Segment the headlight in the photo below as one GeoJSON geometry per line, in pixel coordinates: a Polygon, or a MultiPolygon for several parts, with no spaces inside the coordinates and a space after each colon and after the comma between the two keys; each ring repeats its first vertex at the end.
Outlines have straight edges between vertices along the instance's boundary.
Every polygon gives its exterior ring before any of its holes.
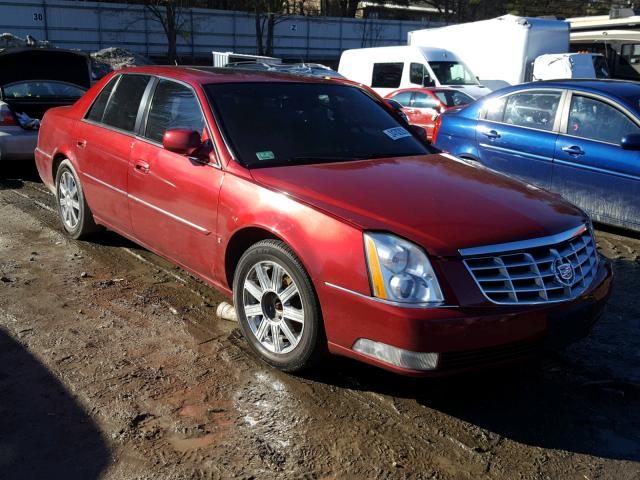
{"type": "Polygon", "coordinates": [[[390,234],[369,232],[364,234],[365,249],[373,295],[378,298],[397,302],[410,303],[438,303],[443,301],[443,296],[434,271],[426,255],[422,249],[412,243],[390,234]]]}

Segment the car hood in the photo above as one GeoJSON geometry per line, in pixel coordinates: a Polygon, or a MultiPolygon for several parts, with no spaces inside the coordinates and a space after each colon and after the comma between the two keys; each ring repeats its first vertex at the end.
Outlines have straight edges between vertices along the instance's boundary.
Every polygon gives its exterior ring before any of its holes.
{"type": "Polygon", "coordinates": [[[91,85],[90,63],[87,54],[60,49],[26,48],[16,48],[0,50],[0,86],[24,80],[52,80],[70,83],[88,89],[91,85]]]}
{"type": "Polygon", "coordinates": [[[585,220],[583,213],[557,196],[484,168],[470,165],[456,158],[444,155],[435,155],[255,169],[251,171],[255,180],[266,187],[277,190],[351,223],[364,230],[388,231],[418,243],[433,255],[456,256],[459,249],[535,238],[562,232],[578,225],[585,220]]]}

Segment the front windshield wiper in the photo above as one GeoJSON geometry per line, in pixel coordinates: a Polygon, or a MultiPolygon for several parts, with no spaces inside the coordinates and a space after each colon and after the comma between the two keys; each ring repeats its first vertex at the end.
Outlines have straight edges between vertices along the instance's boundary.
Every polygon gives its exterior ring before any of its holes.
{"type": "Polygon", "coordinates": [[[328,163],[337,162],[344,162],[362,160],[366,159],[371,157],[363,156],[348,156],[350,157],[331,156],[318,155],[316,156],[293,156],[288,159],[286,163],[313,163],[324,162],[328,163]]]}
{"type": "Polygon", "coordinates": [[[388,153],[384,154],[376,153],[371,153],[364,155],[356,155],[347,157],[317,156],[298,156],[290,157],[288,163],[307,162],[314,162],[323,161],[328,163],[333,162],[341,162],[363,160],[369,160],[385,158],[404,157],[420,155],[422,154],[418,152],[408,153],[403,152],[399,153],[388,153]]]}

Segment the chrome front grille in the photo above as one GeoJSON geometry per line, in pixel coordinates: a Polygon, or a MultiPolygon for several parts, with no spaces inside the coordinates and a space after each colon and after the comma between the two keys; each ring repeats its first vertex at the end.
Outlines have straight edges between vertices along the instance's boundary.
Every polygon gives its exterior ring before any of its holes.
{"type": "Polygon", "coordinates": [[[499,304],[528,304],[554,302],[572,299],[584,292],[591,283],[597,271],[598,255],[593,237],[586,225],[558,235],[521,242],[461,250],[464,263],[485,297],[492,302],[499,304]]]}

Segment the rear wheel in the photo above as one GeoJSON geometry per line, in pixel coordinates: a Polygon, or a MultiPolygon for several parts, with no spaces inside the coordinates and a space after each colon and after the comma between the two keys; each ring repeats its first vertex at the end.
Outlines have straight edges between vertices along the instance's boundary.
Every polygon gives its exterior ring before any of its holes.
{"type": "Polygon", "coordinates": [[[80,182],[71,162],[67,158],[61,162],[56,174],[56,196],[58,211],[63,227],[69,236],[75,239],[81,239],[101,229],[95,222],[92,214],[86,202],[80,182]]]}
{"type": "Polygon", "coordinates": [[[310,280],[301,263],[295,255],[283,242],[275,240],[265,240],[254,245],[246,251],[240,260],[234,277],[234,300],[239,321],[245,337],[252,348],[264,361],[284,371],[292,372],[302,370],[312,366],[321,358],[327,348],[318,301],[310,280]]]}

